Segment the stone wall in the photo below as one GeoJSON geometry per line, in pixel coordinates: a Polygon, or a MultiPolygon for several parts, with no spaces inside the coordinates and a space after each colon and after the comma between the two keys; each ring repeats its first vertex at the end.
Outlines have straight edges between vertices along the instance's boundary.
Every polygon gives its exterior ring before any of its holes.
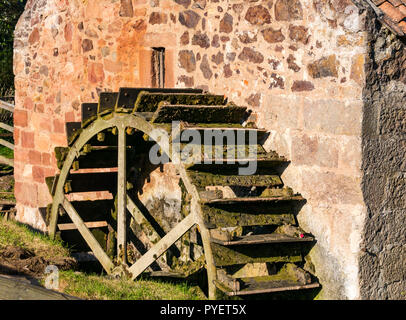
{"type": "Polygon", "coordinates": [[[369,21],[368,53],[366,62],[366,73],[367,85],[364,91],[364,97],[365,101],[362,142],[363,160],[362,168],[364,172],[362,186],[364,196],[368,211],[363,232],[362,251],[360,258],[360,277],[361,297],[365,299],[406,299],[406,240],[405,236],[406,214],[405,189],[406,175],[406,121],[406,50],[404,41],[398,38],[384,27],[374,18],[369,21]]]}
{"type": "Polygon", "coordinates": [[[151,47],[165,47],[166,87],[200,87],[215,93],[224,94],[237,104],[249,106],[253,111],[251,118],[271,133],[265,146],[291,159],[292,163],[282,177],[308,200],[297,218],[306,230],[314,234],[318,241],[311,255],[318,276],[323,286],[321,298],[355,298],[359,297],[358,276],[358,252],[365,211],[361,189],[361,154],[362,92],[365,83],[364,64],[366,54],[364,16],[350,0],[132,0],[69,1],[61,0],[30,0],[17,26],[15,45],[16,103],[15,124],[15,171],[18,218],[42,229],[46,228],[36,209],[52,201],[43,179],[55,173],[54,147],[66,145],[64,122],[80,120],[80,103],[97,101],[99,91],[115,90],[123,86],[151,86],[151,47]]]}

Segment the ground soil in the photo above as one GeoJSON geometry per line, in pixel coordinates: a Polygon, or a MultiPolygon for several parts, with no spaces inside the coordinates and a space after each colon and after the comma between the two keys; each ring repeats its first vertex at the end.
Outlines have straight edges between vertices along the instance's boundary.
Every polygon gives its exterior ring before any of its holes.
{"type": "Polygon", "coordinates": [[[59,270],[65,270],[74,269],[77,263],[74,258],[66,257],[58,257],[50,259],[46,259],[43,257],[35,255],[32,251],[15,246],[8,246],[5,248],[0,250],[0,274],[15,275],[22,275],[39,279],[45,276],[44,272],[46,267],[50,265],[54,265],[58,267],[59,270]]]}
{"type": "MultiPolygon", "coordinates": [[[[45,258],[39,254],[35,254],[34,252],[24,248],[10,245],[4,248],[0,248],[0,274],[26,276],[38,279],[44,277],[45,268],[50,265],[56,265],[61,270],[74,269],[77,263],[75,259],[68,257],[57,257],[50,259],[45,258]]],[[[0,202],[4,201],[7,202],[13,202],[14,198],[13,192],[14,186],[14,180],[12,171],[4,174],[0,173],[0,202]]],[[[12,208],[1,208],[8,210],[12,208]]]]}

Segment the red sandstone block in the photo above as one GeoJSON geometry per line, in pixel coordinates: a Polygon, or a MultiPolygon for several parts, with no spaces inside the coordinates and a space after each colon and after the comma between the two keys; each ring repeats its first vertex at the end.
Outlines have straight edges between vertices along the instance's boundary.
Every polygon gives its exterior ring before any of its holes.
{"type": "Polygon", "coordinates": [[[15,146],[19,146],[20,144],[20,129],[19,129],[15,127],[14,128],[14,135],[13,133],[14,144],[15,146]]]}
{"type": "Polygon", "coordinates": [[[51,196],[47,186],[43,183],[39,183],[41,184],[38,184],[38,206],[40,207],[44,207],[48,205],[48,204],[52,202],[52,196],[51,196]]]}
{"type": "Polygon", "coordinates": [[[42,131],[46,131],[51,133],[52,131],[52,125],[51,121],[50,121],[47,119],[41,119],[40,126],[40,130],[42,131]]]}
{"type": "Polygon", "coordinates": [[[28,161],[28,157],[29,150],[21,148],[16,146],[14,150],[14,163],[21,162],[23,163],[28,161]]]}
{"type": "Polygon", "coordinates": [[[35,150],[30,150],[28,154],[28,161],[30,164],[37,165],[41,165],[42,162],[41,157],[41,153],[35,150]]]}
{"type": "MultiPolygon", "coordinates": [[[[43,171],[44,177],[48,177],[55,176],[56,174],[56,169],[52,168],[43,168],[43,171]]],[[[44,183],[44,180],[41,182],[44,183]]]]}
{"type": "Polygon", "coordinates": [[[32,132],[26,132],[22,131],[21,134],[21,144],[23,148],[34,148],[34,133],[32,132]]]}
{"type": "Polygon", "coordinates": [[[46,97],[46,104],[53,104],[55,100],[55,94],[52,94],[46,97]]]}
{"type": "Polygon", "coordinates": [[[33,180],[36,182],[43,183],[45,178],[44,171],[44,169],[42,167],[38,166],[33,166],[32,169],[33,180]]]}
{"type": "Polygon", "coordinates": [[[31,98],[30,97],[26,97],[24,101],[23,106],[25,109],[32,110],[34,108],[34,104],[31,98]]]}
{"type": "Polygon", "coordinates": [[[15,195],[17,202],[23,204],[23,205],[32,206],[32,207],[37,206],[38,198],[38,194],[37,185],[33,183],[15,181],[15,195]]]}
{"type": "Polygon", "coordinates": [[[51,145],[56,146],[66,146],[67,144],[67,142],[66,135],[62,134],[53,134],[51,137],[51,145]]]}
{"type": "Polygon", "coordinates": [[[54,119],[53,122],[53,129],[52,131],[56,133],[65,133],[65,126],[64,122],[58,119],[54,119]]]}
{"type": "Polygon", "coordinates": [[[51,155],[48,153],[42,153],[41,156],[41,161],[42,165],[47,166],[51,166],[51,155]]]}
{"type": "Polygon", "coordinates": [[[74,114],[71,110],[71,112],[67,112],[65,115],[65,122],[74,122],[75,120],[74,114]]]}
{"type": "Polygon", "coordinates": [[[27,111],[23,110],[15,110],[14,113],[14,126],[26,127],[28,123],[28,116],[27,111]]]}

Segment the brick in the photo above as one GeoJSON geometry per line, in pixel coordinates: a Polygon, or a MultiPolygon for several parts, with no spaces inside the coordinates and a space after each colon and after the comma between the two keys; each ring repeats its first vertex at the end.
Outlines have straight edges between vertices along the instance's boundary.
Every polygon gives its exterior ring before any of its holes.
{"type": "Polygon", "coordinates": [[[22,131],[21,134],[21,144],[23,148],[34,148],[34,134],[35,133],[31,132],[22,131]]]}
{"type": "Polygon", "coordinates": [[[54,119],[53,122],[53,129],[52,131],[56,133],[65,133],[65,123],[62,121],[58,119],[54,119]]]}
{"type": "Polygon", "coordinates": [[[99,63],[90,63],[88,67],[88,80],[92,83],[97,83],[101,82],[105,79],[104,68],[103,64],[99,63]]]}
{"type": "Polygon", "coordinates": [[[35,136],[35,149],[41,152],[48,152],[50,148],[51,144],[50,143],[50,138],[49,134],[40,133],[36,135],[35,136]]]}
{"type": "Polygon", "coordinates": [[[361,188],[361,178],[336,173],[329,171],[317,171],[312,168],[302,170],[302,189],[307,191],[305,197],[309,202],[321,204],[346,204],[357,205],[363,203],[363,200],[361,188]]]}
{"type": "Polygon", "coordinates": [[[28,154],[28,161],[30,164],[37,165],[41,165],[42,162],[41,157],[41,153],[35,150],[30,150],[28,154]]]}
{"type": "Polygon", "coordinates": [[[27,126],[28,122],[28,116],[27,111],[23,110],[15,110],[14,113],[14,126],[25,127],[27,126]]]}
{"type": "Polygon", "coordinates": [[[32,110],[34,108],[34,104],[31,98],[30,97],[26,97],[23,104],[23,107],[28,110],[32,110]]]}
{"type": "Polygon", "coordinates": [[[29,150],[23,148],[17,147],[15,147],[14,152],[14,159],[15,163],[20,162],[27,162],[27,159],[29,159],[28,153],[29,155],[29,150]]]}
{"type": "Polygon", "coordinates": [[[45,179],[44,172],[43,168],[39,166],[34,166],[33,165],[32,170],[33,179],[35,182],[44,183],[45,179]]]}
{"type": "Polygon", "coordinates": [[[52,162],[51,164],[51,154],[49,153],[41,153],[41,164],[45,166],[51,166],[52,162]]]}
{"type": "Polygon", "coordinates": [[[322,136],[314,134],[299,133],[293,137],[292,150],[292,160],[295,164],[300,165],[319,166],[321,167],[338,168],[338,153],[337,144],[339,140],[325,136],[322,136]]]}
{"type": "Polygon", "coordinates": [[[361,133],[362,105],[362,101],[345,102],[332,99],[320,100],[312,100],[305,97],[304,102],[303,116],[304,122],[304,128],[308,130],[343,135],[352,135],[359,136],[361,133]]]}
{"type": "Polygon", "coordinates": [[[13,135],[14,143],[15,146],[19,146],[20,144],[20,131],[22,130],[18,129],[20,128],[14,127],[14,131],[13,135]]]}
{"type": "Polygon", "coordinates": [[[38,204],[38,188],[36,184],[34,183],[24,182],[24,183],[16,181],[15,184],[15,196],[18,203],[29,206],[36,207],[38,204]]]}

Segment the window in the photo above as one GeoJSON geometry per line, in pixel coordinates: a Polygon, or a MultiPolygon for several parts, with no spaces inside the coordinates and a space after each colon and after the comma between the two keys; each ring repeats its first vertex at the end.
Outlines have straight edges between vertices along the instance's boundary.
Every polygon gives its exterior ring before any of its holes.
{"type": "Polygon", "coordinates": [[[151,64],[152,84],[151,82],[152,87],[157,88],[164,88],[165,84],[164,82],[165,80],[165,48],[159,47],[157,48],[152,48],[151,64]]]}

